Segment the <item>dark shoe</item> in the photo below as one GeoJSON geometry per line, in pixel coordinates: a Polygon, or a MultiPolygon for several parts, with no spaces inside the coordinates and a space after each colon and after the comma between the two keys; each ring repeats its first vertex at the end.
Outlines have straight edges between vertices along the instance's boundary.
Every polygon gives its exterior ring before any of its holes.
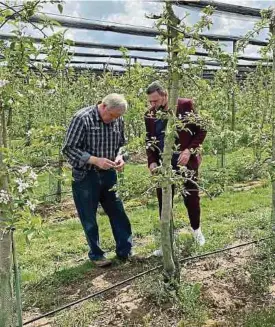
{"type": "Polygon", "coordinates": [[[104,257],[100,257],[102,258],[90,260],[98,267],[106,267],[111,265],[112,263],[112,261],[104,257]]]}
{"type": "Polygon", "coordinates": [[[126,256],[124,256],[116,255],[116,259],[122,262],[128,262],[141,261],[145,258],[143,258],[136,254],[130,254],[126,256]]]}

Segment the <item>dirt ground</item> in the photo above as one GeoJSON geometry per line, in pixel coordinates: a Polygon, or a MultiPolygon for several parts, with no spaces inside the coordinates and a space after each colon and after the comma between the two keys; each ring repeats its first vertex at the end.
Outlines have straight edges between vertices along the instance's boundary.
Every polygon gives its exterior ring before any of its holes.
{"type": "MultiPolygon", "coordinates": [[[[202,300],[207,304],[208,316],[211,317],[205,321],[204,327],[217,327],[232,326],[228,320],[229,315],[240,310],[248,309],[254,306],[253,300],[247,293],[247,283],[249,283],[249,274],[243,269],[250,257],[253,246],[246,246],[217,255],[211,256],[202,260],[192,261],[187,263],[181,267],[181,280],[192,283],[201,283],[202,300]]],[[[99,298],[104,302],[101,309],[88,327],[113,326],[178,326],[182,316],[172,311],[169,306],[160,307],[149,301],[135,284],[131,283],[112,290],[99,298]],[[146,318],[148,316],[148,325],[145,324],[146,318]]],[[[150,258],[145,260],[147,262],[138,262],[127,263],[106,269],[98,269],[88,277],[89,283],[85,285],[86,293],[89,294],[106,288],[133,275],[150,267],[158,265],[162,261],[150,258]]],[[[28,325],[31,327],[54,327],[54,318],[44,318],[34,323],[28,325]]],[[[72,286],[68,293],[70,300],[74,300],[82,296],[81,284],[72,286]]],[[[265,297],[266,304],[274,304],[275,296],[275,282],[270,288],[270,292],[265,297]]],[[[39,314],[39,312],[31,312],[24,315],[25,321],[39,314]]]]}

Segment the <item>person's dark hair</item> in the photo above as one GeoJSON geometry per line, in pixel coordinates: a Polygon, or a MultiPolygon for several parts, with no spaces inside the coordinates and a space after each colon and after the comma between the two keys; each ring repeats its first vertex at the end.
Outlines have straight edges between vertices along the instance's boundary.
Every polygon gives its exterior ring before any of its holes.
{"type": "Polygon", "coordinates": [[[157,92],[161,95],[162,95],[166,94],[166,90],[163,86],[159,81],[155,81],[153,82],[147,87],[146,94],[149,95],[155,92],[157,92]]]}

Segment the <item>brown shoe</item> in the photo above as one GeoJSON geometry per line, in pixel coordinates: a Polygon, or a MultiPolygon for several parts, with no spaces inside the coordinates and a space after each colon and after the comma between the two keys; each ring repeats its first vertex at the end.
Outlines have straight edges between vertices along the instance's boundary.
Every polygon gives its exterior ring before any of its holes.
{"type": "Polygon", "coordinates": [[[90,260],[96,265],[94,266],[101,267],[106,267],[111,265],[112,263],[112,261],[104,257],[101,258],[96,260],[90,260]]]}

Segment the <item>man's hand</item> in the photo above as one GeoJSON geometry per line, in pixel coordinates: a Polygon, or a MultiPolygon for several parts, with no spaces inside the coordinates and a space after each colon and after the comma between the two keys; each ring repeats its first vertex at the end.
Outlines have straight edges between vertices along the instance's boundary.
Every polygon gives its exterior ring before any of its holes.
{"type": "Polygon", "coordinates": [[[190,158],[191,154],[190,150],[188,149],[184,149],[186,150],[182,151],[179,157],[178,161],[178,165],[182,166],[186,166],[190,158]]]}
{"type": "Polygon", "coordinates": [[[157,163],[154,162],[150,164],[149,169],[151,174],[155,173],[154,172],[154,170],[155,172],[158,166],[157,163]]]}
{"type": "Polygon", "coordinates": [[[92,164],[100,168],[101,169],[107,170],[116,166],[115,162],[112,161],[106,158],[100,158],[92,156],[91,156],[88,161],[89,164],[92,164]]]}
{"type": "Polygon", "coordinates": [[[123,170],[125,163],[123,159],[123,156],[119,155],[118,155],[115,160],[115,166],[116,164],[115,169],[119,172],[121,172],[123,170]]]}

